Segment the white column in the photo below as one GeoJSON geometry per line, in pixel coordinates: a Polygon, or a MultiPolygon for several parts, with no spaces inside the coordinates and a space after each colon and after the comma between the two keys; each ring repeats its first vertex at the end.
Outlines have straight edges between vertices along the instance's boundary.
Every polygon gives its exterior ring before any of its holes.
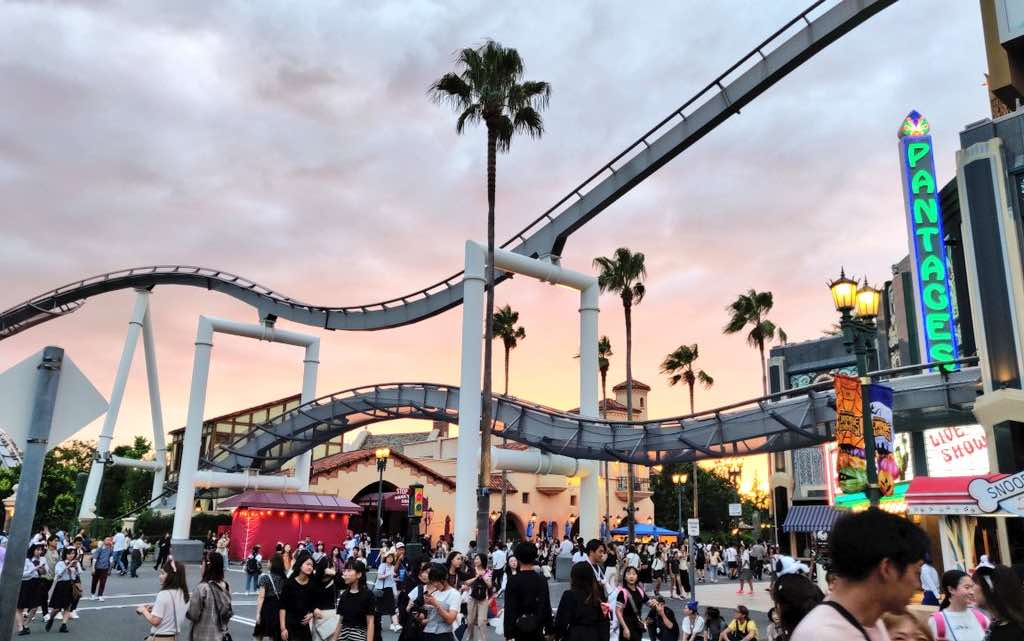
{"type": "MultiPolygon", "coordinates": [[[[319,358],[319,339],[306,347],[303,363],[303,382],[300,403],[304,405],[316,399],[316,392],[319,358]]],[[[311,473],[313,450],[311,449],[297,457],[295,467],[296,478],[303,480],[300,486],[300,491],[308,491],[311,473]]]]}
{"type": "Polygon", "coordinates": [[[195,348],[194,362],[186,424],[181,457],[172,537],[173,541],[188,541],[191,519],[194,506],[195,488],[194,476],[197,470],[202,439],[202,427],[212,347],[213,333],[212,325],[207,318],[201,316],[199,320],[195,348]]]}
{"type": "MultiPolygon", "coordinates": [[[[598,302],[599,294],[598,284],[595,282],[581,292],[580,319],[580,416],[599,418],[598,320],[599,308],[598,302]]],[[[580,461],[580,474],[581,478],[579,502],[580,516],[580,536],[587,540],[600,537],[600,507],[599,462],[591,460],[580,461]]]]}
{"type": "MultiPolygon", "coordinates": [[[[98,439],[97,452],[102,460],[109,450],[123,397],[128,375],[130,371],[139,335],[148,306],[149,291],[136,289],[137,294],[122,353],[117,370],[108,408],[98,439]]],[[[93,461],[79,514],[79,519],[88,519],[95,518],[95,507],[103,476],[104,464],[100,461],[93,461]]]]}
{"type": "Polygon", "coordinates": [[[163,487],[165,480],[167,460],[164,428],[162,416],[162,405],[159,387],[159,382],[154,338],[150,311],[148,307],[143,320],[142,333],[153,432],[155,461],[162,465],[154,474],[151,499],[154,500],[163,493],[163,487]]]}
{"type": "Polygon", "coordinates": [[[465,272],[463,278],[463,311],[459,411],[458,459],[456,469],[456,489],[454,523],[454,549],[467,551],[469,541],[474,539],[481,443],[480,423],[482,407],[481,392],[481,355],[482,349],[485,278],[484,273],[484,254],[476,243],[467,240],[465,258],[465,272]]]}

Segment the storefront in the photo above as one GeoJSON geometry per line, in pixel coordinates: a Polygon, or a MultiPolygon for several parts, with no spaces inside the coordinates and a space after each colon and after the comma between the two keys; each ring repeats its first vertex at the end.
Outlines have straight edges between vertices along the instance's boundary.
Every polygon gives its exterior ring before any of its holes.
{"type": "Polygon", "coordinates": [[[959,569],[969,571],[976,567],[982,555],[987,555],[991,562],[1012,565],[1024,563],[1024,528],[1019,515],[1002,508],[1000,504],[991,504],[979,490],[1012,477],[1002,474],[947,477],[916,477],[911,483],[905,498],[909,514],[918,519],[933,538],[938,540],[941,551],[941,570],[959,569]],[[975,492],[971,492],[971,484],[976,481],[975,492]]]}

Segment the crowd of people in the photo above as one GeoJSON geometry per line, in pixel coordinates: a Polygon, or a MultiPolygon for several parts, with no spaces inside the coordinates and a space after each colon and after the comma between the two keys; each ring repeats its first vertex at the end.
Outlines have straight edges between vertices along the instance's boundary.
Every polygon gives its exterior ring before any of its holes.
{"type": "MultiPolygon", "coordinates": [[[[257,597],[252,641],[381,641],[384,624],[403,641],[486,641],[489,628],[512,641],[1024,641],[1024,587],[1013,569],[985,562],[970,574],[954,569],[939,576],[927,559],[930,544],[926,533],[910,521],[875,509],[840,517],[830,535],[827,591],[809,577],[808,567],[760,542],[749,545],[698,544],[693,551],[694,580],[711,582],[729,576],[753,591],[753,580],[770,575],[772,608],[762,631],[742,603],[727,622],[717,607],[702,607],[692,597],[688,546],[653,542],[630,545],[595,540],[569,539],[519,543],[510,548],[501,542],[482,552],[471,542],[467,552],[452,549],[446,538],[410,556],[401,540],[371,548],[369,538],[356,534],[330,547],[307,538],[292,545],[281,542],[265,557],[260,545],[253,546],[242,563],[246,594],[257,597]],[[567,589],[553,608],[549,581],[556,579],[559,557],[571,557],[567,589]],[[926,604],[935,601],[940,608],[924,622],[906,608],[923,584],[926,604]],[[684,601],[678,612],[671,605],[673,596],[684,601]]],[[[59,632],[67,632],[83,593],[83,574],[92,573],[89,597],[101,599],[110,572],[133,577],[149,551],[155,552],[159,589],[153,602],[136,609],[150,627],[150,641],[179,636],[188,622],[190,641],[224,641],[233,615],[231,588],[225,577],[230,535],[210,536],[198,572],[200,581],[190,592],[186,566],[172,557],[168,535],[152,544],[124,530],[93,543],[84,531],[72,536],[42,530],[34,536],[26,555],[16,618],[18,635],[27,635],[38,613],[47,632],[59,621],[59,632]]]]}

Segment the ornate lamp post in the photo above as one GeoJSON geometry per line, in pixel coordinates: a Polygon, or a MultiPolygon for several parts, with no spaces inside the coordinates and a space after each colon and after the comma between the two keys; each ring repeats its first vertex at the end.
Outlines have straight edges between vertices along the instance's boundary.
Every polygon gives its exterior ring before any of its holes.
{"type": "Polygon", "coordinates": [[[871,507],[878,507],[880,497],[875,450],[875,440],[869,398],[864,387],[872,381],[868,375],[872,353],[876,353],[877,327],[875,323],[881,301],[881,291],[869,286],[866,281],[858,288],[857,282],[846,277],[842,269],[840,277],[829,284],[835,308],[840,314],[840,326],[847,352],[855,354],[857,374],[861,384],[865,458],[867,478],[867,494],[871,507]]]}
{"type": "MultiPolygon", "coordinates": [[[[680,539],[681,542],[684,535],[684,531],[682,511],[682,502],[684,487],[688,480],[689,476],[688,472],[673,473],[671,479],[676,488],[677,500],[677,520],[680,539]]],[[[690,579],[691,595],[691,599],[696,599],[696,578],[694,565],[695,557],[695,539],[692,533],[689,533],[688,542],[688,570],[690,579]]],[[[694,518],[697,518],[696,505],[694,503],[694,518]]],[[[694,483],[697,484],[697,477],[694,475],[694,483]]]]}
{"type": "Polygon", "coordinates": [[[377,531],[378,545],[382,545],[383,537],[382,531],[383,529],[383,516],[382,512],[383,504],[383,495],[382,485],[384,472],[387,466],[387,462],[390,455],[390,448],[379,448],[375,450],[377,467],[379,473],[378,488],[377,527],[377,531]]]}

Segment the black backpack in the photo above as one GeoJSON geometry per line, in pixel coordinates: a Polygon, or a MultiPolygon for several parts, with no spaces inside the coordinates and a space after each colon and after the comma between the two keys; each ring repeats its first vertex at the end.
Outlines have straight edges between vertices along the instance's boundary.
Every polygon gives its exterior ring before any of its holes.
{"type": "Polygon", "coordinates": [[[245,567],[247,574],[260,574],[260,565],[255,556],[255,554],[248,556],[245,567]]]}
{"type": "Polygon", "coordinates": [[[470,591],[470,597],[476,601],[482,601],[487,599],[488,595],[488,589],[486,583],[481,576],[473,581],[470,591]]]}

